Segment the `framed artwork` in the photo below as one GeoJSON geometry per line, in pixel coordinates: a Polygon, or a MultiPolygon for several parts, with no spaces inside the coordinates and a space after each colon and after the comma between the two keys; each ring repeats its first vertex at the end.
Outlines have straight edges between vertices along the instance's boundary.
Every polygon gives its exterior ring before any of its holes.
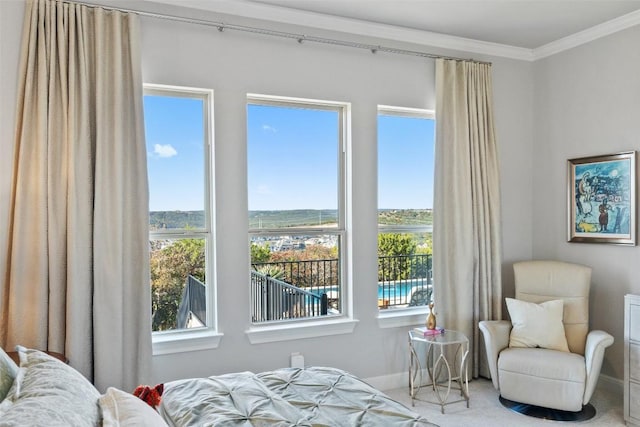
{"type": "Polygon", "coordinates": [[[636,151],[615,154],[572,159],[568,160],[568,242],[606,243],[628,245],[636,245],[635,209],[636,203],[636,151]]]}

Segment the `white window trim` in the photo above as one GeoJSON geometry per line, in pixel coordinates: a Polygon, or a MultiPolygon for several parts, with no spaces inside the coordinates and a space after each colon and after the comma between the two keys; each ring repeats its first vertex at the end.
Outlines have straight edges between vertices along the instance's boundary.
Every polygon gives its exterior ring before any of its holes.
{"type": "MultiPolygon", "coordinates": [[[[384,328],[407,327],[425,324],[425,317],[429,312],[428,306],[423,307],[411,307],[381,310],[379,308],[377,318],[379,327],[384,328]]],[[[386,115],[418,118],[436,120],[435,110],[393,106],[385,105],[378,105],[378,115],[386,115]]],[[[433,226],[382,226],[378,225],[377,231],[378,235],[381,233],[405,233],[428,232],[433,233],[433,226]]]]}
{"type": "Polygon", "coordinates": [[[294,340],[353,333],[358,320],[343,316],[337,319],[331,319],[311,321],[306,321],[303,319],[297,322],[278,323],[278,324],[269,323],[264,325],[254,324],[245,332],[251,344],[256,344],[294,340]]]}
{"type": "Polygon", "coordinates": [[[206,289],[207,305],[206,322],[209,326],[184,330],[175,330],[152,333],[153,355],[158,355],[218,348],[223,335],[217,331],[218,323],[216,305],[215,234],[214,230],[215,218],[215,203],[214,190],[215,164],[213,144],[214,126],[214,92],[210,89],[146,83],[143,85],[144,95],[160,95],[202,99],[203,103],[204,148],[205,166],[205,230],[200,232],[191,232],[183,230],[171,232],[153,232],[149,234],[149,238],[177,238],[194,237],[205,238],[206,252],[206,274],[207,280],[206,289]]]}
{"type": "Polygon", "coordinates": [[[403,107],[392,106],[386,105],[378,105],[378,115],[388,115],[429,119],[436,120],[435,110],[415,108],[403,107]]]}
{"type": "MultiPolygon", "coordinates": [[[[348,230],[349,216],[347,209],[351,195],[348,181],[350,174],[348,157],[351,145],[351,103],[301,98],[247,93],[247,105],[252,104],[282,106],[307,106],[314,109],[323,109],[340,110],[339,120],[341,133],[339,150],[340,156],[339,165],[338,224],[337,228],[298,228],[286,230],[288,234],[323,233],[332,233],[340,236],[340,245],[341,281],[343,285],[341,311],[340,315],[328,317],[320,320],[316,319],[298,319],[294,321],[253,323],[245,332],[251,344],[275,342],[353,333],[358,320],[353,318],[352,289],[350,255],[351,246],[348,238],[350,234],[348,230]]],[[[251,229],[248,236],[283,232],[283,230],[259,230],[251,229]]]]}
{"type": "Polygon", "coordinates": [[[379,327],[384,328],[407,327],[419,325],[421,326],[425,324],[426,316],[429,312],[428,307],[424,306],[425,307],[412,307],[395,309],[379,310],[379,313],[377,317],[379,327]]]}
{"type": "Polygon", "coordinates": [[[180,331],[154,332],[152,343],[154,356],[159,355],[214,349],[217,349],[224,334],[217,332],[211,328],[200,328],[190,330],[180,331]]]}

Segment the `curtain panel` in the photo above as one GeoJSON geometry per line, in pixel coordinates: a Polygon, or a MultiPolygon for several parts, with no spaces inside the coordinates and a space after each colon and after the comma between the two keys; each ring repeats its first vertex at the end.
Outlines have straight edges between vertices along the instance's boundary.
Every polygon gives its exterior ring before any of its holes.
{"type": "Polygon", "coordinates": [[[151,360],[151,326],[148,257],[148,190],[142,104],[142,86],[137,15],[53,0],[30,0],[26,6],[16,124],[16,136],[7,269],[1,293],[0,344],[7,349],[18,345],[64,353],[71,364],[103,390],[109,385],[130,390],[146,379],[151,360]]]}
{"type": "Polygon", "coordinates": [[[446,328],[463,332],[470,340],[471,374],[475,377],[489,375],[478,326],[480,320],[502,319],[500,198],[498,154],[494,128],[491,65],[465,61],[438,59],[436,63],[436,151],[433,250],[434,294],[439,316],[446,328]]]}

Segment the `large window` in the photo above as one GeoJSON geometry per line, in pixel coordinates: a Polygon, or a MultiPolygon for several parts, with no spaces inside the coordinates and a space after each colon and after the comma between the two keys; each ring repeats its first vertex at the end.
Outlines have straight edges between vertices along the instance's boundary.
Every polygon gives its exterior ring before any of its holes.
{"type": "Polygon", "coordinates": [[[251,303],[251,321],[256,324],[271,322],[321,318],[342,313],[345,309],[343,271],[345,227],[344,222],[344,123],[346,111],[345,104],[317,101],[289,99],[252,95],[248,97],[247,124],[248,187],[251,303]]]}
{"type": "Polygon", "coordinates": [[[144,106],[150,197],[150,261],[153,326],[154,333],[212,327],[212,302],[210,285],[213,274],[211,266],[212,247],[210,184],[212,178],[210,155],[212,92],[208,90],[154,85],[145,85],[144,106]]]}
{"type": "Polygon", "coordinates": [[[379,107],[378,120],[378,307],[382,310],[426,305],[432,300],[432,227],[435,125],[433,111],[391,107],[379,107]]]}

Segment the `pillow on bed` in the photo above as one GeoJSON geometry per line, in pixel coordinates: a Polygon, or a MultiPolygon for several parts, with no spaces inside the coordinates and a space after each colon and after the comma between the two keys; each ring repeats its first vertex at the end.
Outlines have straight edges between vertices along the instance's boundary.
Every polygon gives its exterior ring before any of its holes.
{"type": "Polygon", "coordinates": [[[40,351],[18,347],[20,358],[20,366],[16,378],[5,399],[0,405],[0,417],[3,426],[37,425],[56,426],[97,426],[100,421],[98,401],[100,394],[95,388],[82,374],[63,362],[40,351]]]}
{"type": "Polygon", "coordinates": [[[168,426],[159,414],[141,399],[129,393],[125,392],[113,387],[109,387],[106,393],[99,398],[99,404],[102,411],[103,423],[103,427],[153,427],[168,426]]]}
{"type": "Polygon", "coordinates": [[[506,303],[513,327],[510,336],[509,347],[538,347],[560,351],[569,352],[563,322],[563,300],[557,300],[549,301],[538,304],[510,298],[506,298],[506,303]]]}
{"type": "Polygon", "coordinates": [[[6,354],[2,348],[0,348],[0,402],[5,398],[10,388],[13,383],[18,371],[18,367],[12,359],[6,354]]]}

